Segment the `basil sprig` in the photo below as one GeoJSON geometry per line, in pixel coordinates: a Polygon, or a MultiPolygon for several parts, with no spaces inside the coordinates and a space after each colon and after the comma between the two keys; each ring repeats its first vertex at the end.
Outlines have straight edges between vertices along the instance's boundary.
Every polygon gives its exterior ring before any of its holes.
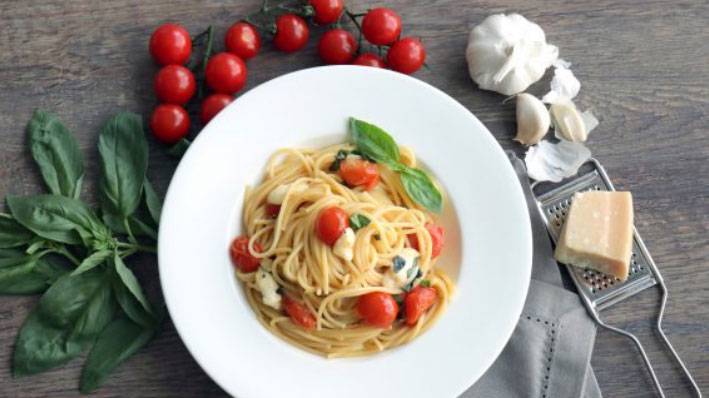
{"type": "Polygon", "coordinates": [[[154,253],[156,235],[161,209],[161,200],[147,179],[148,151],[140,115],[120,113],[108,121],[98,136],[101,170],[99,186],[100,210],[96,211],[79,199],[84,173],[84,161],[75,140],[64,125],[53,115],[38,109],[26,127],[30,149],[50,193],[24,197],[11,196],[6,199],[10,215],[0,213],[0,294],[43,294],[36,307],[31,311],[19,332],[13,358],[13,373],[18,376],[38,373],[63,364],[90,348],[80,382],[80,392],[87,393],[97,388],[118,365],[150,341],[157,332],[164,315],[162,308],[153,305],[125,260],[134,253],[144,251],[154,253]]]}
{"type": "Polygon", "coordinates": [[[354,118],[349,118],[349,129],[351,138],[359,151],[367,157],[373,159],[378,162],[386,164],[399,174],[403,186],[409,197],[414,201],[429,210],[438,213],[442,211],[443,202],[442,195],[429,176],[421,169],[409,167],[400,162],[400,155],[398,146],[392,137],[380,127],[354,118]]]}
{"type": "Polygon", "coordinates": [[[365,227],[371,223],[370,219],[364,215],[359,213],[354,213],[349,218],[349,225],[355,232],[360,229],[365,227]]]}

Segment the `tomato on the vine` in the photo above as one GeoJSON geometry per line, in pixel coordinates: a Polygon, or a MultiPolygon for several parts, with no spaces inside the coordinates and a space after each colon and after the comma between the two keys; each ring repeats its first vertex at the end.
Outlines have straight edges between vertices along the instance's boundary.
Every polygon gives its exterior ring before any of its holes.
{"type": "Polygon", "coordinates": [[[309,3],[314,9],[314,14],[313,19],[317,24],[324,25],[335,23],[340,17],[344,9],[344,4],[343,0],[310,0],[309,3]]]}
{"type": "Polygon", "coordinates": [[[193,73],[186,67],[179,65],[168,65],[159,70],[154,79],[154,90],[158,98],[161,102],[182,105],[188,102],[195,92],[196,88],[196,83],[193,73]]]}
{"type": "Polygon", "coordinates": [[[253,57],[259,52],[261,45],[260,35],[254,26],[246,22],[237,22],[230,27],[226,33],[225,38],[225,46],[228,52],[232,53],[240,57],[244,60],[247,60],[253,57]]]}
{"type": "Polygon", "coordinates": [[[372,53],[361,53],[352,63],[353,65],[368,66],[381,68],[385,68],[385,63],[381,58],[376,55],[372,53]]]}
{"type": "Polygon", "coordinates": [[[173,144],[186,136],[189,130],[190,122],[189,116],[185,109],[178,105],[172,104],[160,104],[153,112],[150,119],[149,124],[155,138],[166,144],[173,144]]]}
{"type": "Polygon", "coordinates": [[[149,50],[151,55],[156,62],[161,65],[178,64],[184,64],[189,59],[191,54],[192,42],[188,31],[179,24],[167,23],[161,25],[152,33],[149,44],[149,50]]]}
{"type": "Polygon", "coordinates": [[[216,93],[210,95],[203,100],[201,104],[200,111],[200,117],[201,121],[205,124],[207,123],[233,100],[233,97],[226,94],[216,93]]]}
{"type": "Polygon", "coordinates": [[[401,73],[410,74],[416,72],[424,64],[426,56],[425,48],[419,39],[412,37],[405,37],[400,40],[396,41],[389,49],[387,56],[387,63],[390,68],[401,73]]]}
{"type": "Polygon", "coordinates": [[[303,48],[307,43],[309,36],[309,29],[305,20],[297,15],[293,14],[283,14],[276,19],[276,32],[273,39],[274,45],[280,50],[286,52],[294,52],[303,48]]]}
{"type": "Polygon", "coordinates": [[[349,32],[340,28],[327,31],[321,38],[318,45],[318,51],[322,61],[328,64],[342,64],[349,63],[353,58],[358,46],[354,36],[349,32]]]}
{"type": "Polygon", "coordinates": [[[205,74],[206,81],[209,87],[214,91],[218,93],[233,94],[241,89],[245,84],[247,77],[247,69],[243,60],[236,55],[226,52],[221,52],[211,57],[208,62],[206,67],[205,74]]]}
{"type": "Polygon", "coordinates": [[[361,25],[363,34],[367,41],[375,45],[388,45],[394,42],[400,35],[402,27],[401,18],[396,12],[389,8],[381,7],[370,10],[364,17],[361,25]]]}

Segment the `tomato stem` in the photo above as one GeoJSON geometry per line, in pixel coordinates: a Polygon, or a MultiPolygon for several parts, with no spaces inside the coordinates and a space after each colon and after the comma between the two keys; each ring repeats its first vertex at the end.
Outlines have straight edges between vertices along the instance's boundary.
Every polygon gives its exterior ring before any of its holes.
{"type": "Polygon", "coordinates": [[[204,91],[204,86],[206,83],[206,67],[212,52],[214,32],[214,29],[212,25],[210,25],[207,30],[207,41],[205,50],[202,62],[202,66],[201,70],[202,74],[202,79],[199,85],[198,92],[198,98],[202,99],[204,91]]]}
{"type": "Polygon", "coordinates": [[[357,29],[358,33],[358,51],[361,47],[362,43],[362,37],[363,37],[361,25],[357,19],[358,14],[355,14],[351,12],[347,9],[345,9],[344,13],[346,14],[353,23],[357,29]]]}

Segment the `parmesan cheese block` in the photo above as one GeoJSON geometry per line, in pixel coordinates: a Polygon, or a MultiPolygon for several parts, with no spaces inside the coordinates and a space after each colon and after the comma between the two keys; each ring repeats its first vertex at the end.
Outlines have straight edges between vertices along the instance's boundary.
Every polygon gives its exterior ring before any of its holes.
{"type": "Polygon", "coordinates": [[[630,192],[613,192],[591,191],[575,195],[570,209],[565,221],[556,247],[555,258],[560,262],[571,265],[593,269],[616,277],[622,281],[627,279],[632,248],[633,236],[633,214],[632,197],[630,192]]]}

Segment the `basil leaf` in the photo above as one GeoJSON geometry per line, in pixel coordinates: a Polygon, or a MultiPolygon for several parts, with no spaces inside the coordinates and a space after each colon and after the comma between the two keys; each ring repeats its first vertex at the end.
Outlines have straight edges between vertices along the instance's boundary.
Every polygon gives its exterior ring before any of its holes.
{"type": "Polygon", "coordinates": [[[105,240],[110,238],[110,232],[98,219],[91,209],[78,200],[56,195],[38,195],[27,197],[8,197],[7,202],[13,216],[22,225],[41,237],[55,241],[70,244],[76,244],[83,243],[90,246],[92,239],[105,240]]]}
{"type": "Polygon", "coordinates": [[[113,370],[150,341],[155,334],[156,329],[142,327],[127,319],[119,317],[112,321],[99,336],[88,356],[82,372],[80,384],[80,391],[85,394],[89,393],[99,387],[113,370]]]}
{"type": "Polygon", "coordinates": [[[191,143],[188,139],[183,138],[175,144],[168,149],[167,153],[171,156],[177,158],[181,158],[188,149],[191,143]]]}
{"type": "Polygon", "coordinates": [[[110,258],[113,253],[111,250],[101,250],[93,253],[88,257],[84,259],[76,269],[72,273],[72,275],[78,275],[88,271],[103,263],[105,261],[110,258]]]}
{"type": "MultiPolygon", "coordinates": [[[[155,240],[157,239],[157,232],[150,226],[136,218],[134,214],[128,217],[129,225],[134,236],[140,236],[149,237],[155,240]]],[[[117,234],[127,234],[124,224],[120,216],[104,213],[102,215],[103,222],[110,228],[110,230],[117,234]]]]}
{"type": "Polygon", "coordinates": [[[101,190],[101,206],[105,213],[126,217],[132,214],[139,204],[148,163],[148,149],[143,130],[141,118],[135,114],[125,112],[115,116],[106,123],[100,132],[98,147],[101,158],[102,174],[100,182],[101,190]]]}
{"type": "Polygon", "coordinates": [[[142,289],[137,279],[133,273],[125,264],[118,254],[114,253],[114,262],[115,270],[120,279],[129,291],[148,313],[152,314],[153,312],[149,302],[142,289]]]}
{"type": "Polygon", "coordinates": [[[399,149],[396,143],[390,135],[380,128],[369,123],[353,118],[349,118],[349,128],[352,139],[358,150],[365,156],[373,159],[378,162],[390,164],[398,164],[400,158],[399,149]]]}
{"type": "Polygon", "coordinates": [[[114,294],[118,303],[125,314],[134,322],[148,328],[155,326],[156,320],[152,314],[148,313],[123,283],[119,276],[116,274],[112,284],[114,294]]]}
{"type": "Polygon", "coordinates": [[[76,141],[66,127],[53,115],[41,110],[36,110],[27,126],[27,131],[31,153],[39,168],[43,178],[51,193],[74,198],[79,198],[84,172],[83,158],[76,141]]]}
{"type": "Polygon", "coordinates": [[[442,196],[440,192],[433,183],[427,174],[419,169],[405,167],[401,172],[400,177],[402,184],[410,198],[430,211],[438,213],[442,210],[442,196]]]}
{"type": "Polygon", "coordinates": [[[0,213],[0,248],[11,248],[30,244],[34,236],[34,234],[16,221],[9,215],[0,213]]]}
{"type": "Polygon", "coordinates": [[[370,224],[371,220],[367,217],[361,214],[357,213],[355,213],[349,217],[349,225],[355,232],[362,228],[363,228],[370,224]]]}
{"type": "Polygon", "coordinates": [[[152,219],[157,226],[159,224],[160,216],[162,208],[162,203],[160,199],[148,179],[146,178],[144,182],[144,195],[145,203],[152,219]]]}
{"type": "Polygon", "coordinates": [[[431,284],[430,280],[426,279],[421,279],[423,280],[420,280],[418,285],[424,287],[430,287],[431,285],[431,284]]]}
{"type": "Polygon", "coordinates": [[[48,277],[41,273],[36,271],[40,259],[35,256],[20,255],[16,257],[0,259],[0,294],[9,294],[13,295],[20,294],[33,294],[40,293],[46,290],[51,282],[48,277]]]}
{"type": "Polygon", "coordinates": [[[344,150],[339,150],[335,156],[333,163],[329,166],[329,171],[333,172],[337,172],[338,171],[340,167],[340,163],[344,160],[345,160],[348,155],[348,151],[344,150]]]}

